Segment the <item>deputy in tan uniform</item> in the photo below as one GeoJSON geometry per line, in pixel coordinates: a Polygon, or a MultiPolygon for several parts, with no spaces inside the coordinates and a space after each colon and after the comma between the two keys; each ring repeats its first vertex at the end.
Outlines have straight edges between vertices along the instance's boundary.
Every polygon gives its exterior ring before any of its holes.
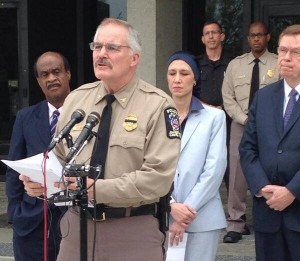
{"type": "Polygon", "coordinates": [[[245,235],[250,234],[249,228],[246,225],[246,208],[247,184],[240,165],[240,159],[238,151],[238,147],[243,133],[246,122],[247,124],[251,82],[254,60],[258,57],[259,73],[259,88],[263,88],[267,85],[279,80],[279,74],[276,67],[277,55],[272,53],[268,52],[267,47],[270,37],[266,25],[261,22],[255,22],[250,25],[248,35],[248,41],[251,51],[235,58],[228,65],[222,87],[222,92],[225,110],[232,119],[230,139],[230,166],[228,200],[228,220],[227,233],[223,238],[224,243],[236,243],[245,235]]]}
{"type": "MultiPolygon", "coordinates": [[[[101,115],[106,103],[104,97],[109,93],[114,95],[116,99],[112,104],[112,115],[108,150],[105,168],[104,179],[97,179],[95,186],[95,192],[93,185],[88,191],[89,199],[94,199],[97,204],[105,204],[105,214],[95,218],[100,219],[105,216],[105,220],[96,223],[95,227],[92,219],[88,219],[88,260],[92,260],[93,253],[96,261],[130,261],[156,261],[165,259],[166,245],[166,234],[159,230],[159,220],[157,214],[159,199],[169,192],[174,176],[179,154],[180,144],[179,120],[172,99],[162,91],[138,78],[136,72],[141,50],[137,32],[126,22],[117,19],[107,18],[100,25],[90,46],[93,51],[93,62],[95,75],[100,81],[84,85],[73,91],[65,102],[58,126],[58,130],[62,129],[70,119],[72,112],[76,109],[83,109],[88,116],[91,112],[97,112],[101,115]],[[92,237],[96,231],[96,240],[92,237]],[[92,250],[95,242],[95,251],[92,250]]],[[[78,209],[70,208],[64,216],[61,222],[61,227],[63,236],[59,255],[57,260],[62,261],[80,260],[80,229],[78,209]]],[[[89,164],[95,141],[94,137],[80,153],[75,162],[89,164]]],[[[54,150],[60,160],[64,161],[69,151],[66,143],[59,143],[54,150]]],[[[83,123],[77,124],[70,133],[75,141],[85,125],[85,119],[83,123]]],[[[87,187],[94,183],[93,179],[87,178],[87,187]]],[[[76,189],[75,183],[68,188],[76,189]]],[[[95,126],[93,131],[97,132],[99,126],[95,126]]]]}

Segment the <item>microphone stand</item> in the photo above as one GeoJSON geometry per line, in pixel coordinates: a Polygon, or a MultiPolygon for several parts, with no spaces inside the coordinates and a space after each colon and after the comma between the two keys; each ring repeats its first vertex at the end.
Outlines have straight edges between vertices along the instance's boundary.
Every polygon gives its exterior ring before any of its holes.
{"type": "Polygon", "coordinates": [[[66,167],[67,171],[66,169],[67,174],[65,174],[65,176],[72,177],[76,177],[82,181],[79,192],[76,195],[75,199],[73,199],[73,206],[79,206],[80,210],[80,261],[87,261],[87,248],[88,250],[87,243],[87,211],[88,207],[87,184],[87,177],[89,173],[90,169],[90,166],[86,166],[74,164],[72,165],[67,165],[66,167]]]}
{"type": "MultiPolygon", "coordinates": [[[[72,191],[67,189],[64,193],[64,195],[60,195],[60,191],[47,200],[54,203],[72,201],[72,206],[79,206],[80,210],[80,261],[87,261],[87,252],[88,248],[87,239],[88,234],[87,231],[87,219],[88,203],[87,182],[87,178],[89,175],[91,167],[89,165],[75,164],[75,160],[78,155],[95,134],[93,131],[87,139],[78,150],[76,154],[68,161],[64,167],[64,176],[69,177],[76,177],[77,185],[80,189],[79,191],[72,191]]],[[[69,134],[66,138],[69,149],[72,145],[72,138],[69,134]]],[[[99,166],[95,170],[100,171],[99,166]]]]}

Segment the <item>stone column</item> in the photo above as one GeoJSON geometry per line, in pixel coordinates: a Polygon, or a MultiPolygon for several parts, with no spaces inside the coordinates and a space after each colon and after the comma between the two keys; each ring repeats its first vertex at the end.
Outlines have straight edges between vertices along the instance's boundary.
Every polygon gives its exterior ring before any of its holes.
{"type": "Polygon", "coordinates": [[[182,0],[127,0],[127,21],[131,24],[138,30],[142,44],[142,55],[138,70],[138,75],[144,80],[168,92],[168,87],[166,81],[166,63],[167,59],[174,51],[181,50],[182,46],[182,0]]]}

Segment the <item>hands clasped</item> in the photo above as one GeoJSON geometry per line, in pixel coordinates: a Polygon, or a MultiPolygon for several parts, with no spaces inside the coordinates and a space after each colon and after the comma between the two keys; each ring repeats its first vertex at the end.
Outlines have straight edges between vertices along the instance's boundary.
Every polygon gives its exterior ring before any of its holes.
{"type": "Polygon", "coordinates": [[[182,242],[185,230],[196,217],[197,212],[191,207],[188,205],[180,203],[172,203],[171,206],[171,214],[174,220],[174,221],[170,228],[170,246],[173,246],[174,242],[177,247],[181,241],[182,242]]]}
{"type": "Polygon", "coordinates": [[[282,211],[290,205],[294,201],[295,197],[287,188],[283,186],[273,185],[268,185],[261,189],[261,195],[267,200],[266,202],[270,208],[271,208],[277,211],[282,211]]]}

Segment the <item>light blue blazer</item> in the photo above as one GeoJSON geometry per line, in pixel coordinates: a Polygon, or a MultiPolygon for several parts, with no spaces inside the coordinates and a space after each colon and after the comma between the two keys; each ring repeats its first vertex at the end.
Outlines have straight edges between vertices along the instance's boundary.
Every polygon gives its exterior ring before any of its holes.
{"type": "MultiPolygon", "coordinates": [[[[225,114],[222,110],[203,104],[202,109],[194,111],[192,110],[187,120],[181,142],[181,152],[174,181],[174,189],[172,196],[176,202],[188,204],[197,211],[197,216],[186,230],[186,232],[198,232],[214,230],[223,228],[227,226],[224,211],[219,192],[219,188],[221,184],[226,167],[227,162],[226,139],[226,125],[225,114]]],[[[193,96],[193,102],[197,101],[193,96]]]]}

